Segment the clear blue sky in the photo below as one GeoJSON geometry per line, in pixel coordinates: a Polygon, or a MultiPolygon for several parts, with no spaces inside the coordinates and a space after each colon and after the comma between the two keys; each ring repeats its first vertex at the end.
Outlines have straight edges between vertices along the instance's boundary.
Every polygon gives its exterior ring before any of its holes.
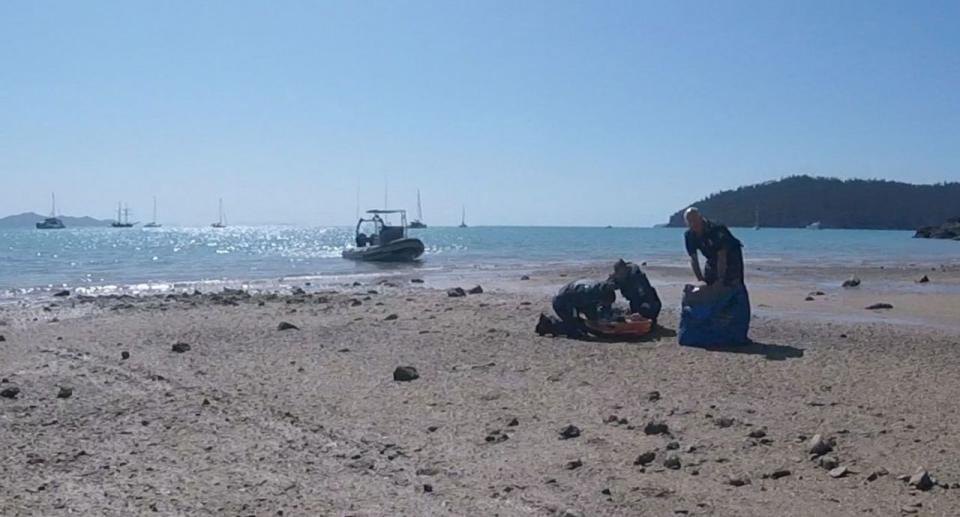
{"type": "Polygon", "coordinates": [[[365,206],[380,207],[387,181],[392,205],[414,208],[417,187],[422,188],[427,223],[456,224],[463,203],[474,224],[647,225],[665,221],[671,212],[711,192],[797,173],[934,182],[960,178],[960,1],[742,2],[376,1],[46,2],[9,0],[0,3],[0,213],[47,212],[50,190],[56,190],[63,212],[109,217],[117,200],[130,202],[139,219],[148,219],[151,195],[159,196],[163,221],[198,225],[215,219],[217,198],[223,196],[232,222],[351,223],[359,185],[365,206]]]}

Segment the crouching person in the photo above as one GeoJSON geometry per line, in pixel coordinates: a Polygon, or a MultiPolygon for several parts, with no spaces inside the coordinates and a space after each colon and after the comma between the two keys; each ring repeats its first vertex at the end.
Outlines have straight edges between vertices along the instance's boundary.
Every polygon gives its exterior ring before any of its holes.
{"type": "Polygon", "coordinates": [[[614,271],[610,278],[620,292],[630,303],[631,313],[639,314],[655,323],[662,309],[662,304],[657,292],[650,283],[647,277],[637,264],[620,259],[614,266],[614,271]]]}
{"type": "Polygon", "coordinates": [[[553,300],[553,308],[560,320],[560,326],[559,331],[571,338],[582,338],[590,332],[584,323],[582,316],[591,321],[597,321],[602,314],[609,313],[612,306],[616,299],[616,287],[612,282],[604,281],[578,280],[564,286],[553,300]]]}

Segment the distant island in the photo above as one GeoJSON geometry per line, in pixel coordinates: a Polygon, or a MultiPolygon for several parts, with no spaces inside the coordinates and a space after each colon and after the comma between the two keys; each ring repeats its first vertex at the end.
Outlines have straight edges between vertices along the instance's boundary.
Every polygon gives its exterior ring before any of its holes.
{"type": "MultiPolygon", "coordinates": [[[[760,227],[801,228],[819,222],[820,228],[916,230],[923,227],[939,226],[945,221],[957,216],[960,209],[960,183],[942,183],[930,185],[919,185],[883,180],[849,180],[801,175],[716,193],[690,205],[698,207],[707,217],[733,227],[753,227],[758,221],[760,227]]],[[[681,209],[670,217],[668,226],[676,227],[685,226],[681,209]]]]}
{"type": "MultiPolygon", "coordinates": [[[[20,214],[8,216],[0,218],[0,228],[6,229],[21,228],[35,228],[35,224],[44,220],[47,216],[29,212],[20,214]]],[[[81,217],[59,216],[67,228],[86,227],[109,226],[112,221],[106,220],[100,220],[90,217],[81,217]]]]}

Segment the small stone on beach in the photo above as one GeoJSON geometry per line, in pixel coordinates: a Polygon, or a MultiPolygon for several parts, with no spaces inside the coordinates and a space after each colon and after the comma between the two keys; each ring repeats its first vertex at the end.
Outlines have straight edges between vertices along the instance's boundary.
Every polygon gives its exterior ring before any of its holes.
{"type": "Polygon", "coordinates": [[[64,399],[70,398],[71,397],[73,393],[73,389],[69,387],[60,387],[59,391],[57,395],[57,398],[64,399]]]}
{"type": "Polygon", "coordinates": [[[829,475],[833,478],[841,478],[846,476],[849,472],[848,467],[840,466],[830,470],[829,475]]]}
{"type": "Polygon", "coordinates": [[[410,280],[411,283],[418,284],[423,284],[424,282],[424,280],[419,278],[414,278],[410,280]]]}
{"type": "Polygon", "coordinates": [[[808,444],[808,452],[815,456],[822,456],[832,451],[834,446],[829,441],[824,439],[821,434],[815,434],[810,440],[808,444]]]}
{"type": "Polygon", "coordinates": [[[751,480],[745,476],[734,476],[727,479],[727,484],[734,487],[742,487],[751,484],[751,480]]]}
{"type": "Polygon", "coordinates": [[[189,344],[182,342],[178,342],[172,345],[172,351],[176,353],[184,353],[190,350],[192,348],[189,344]]]}
{"type": "Polygon", "coordinates": [[[927,471],[921,468],[908,480],[908,484],[922,491],[927,491],[931,489],[935,486],[935,483],[927,471]]]}
{"type": "Polygon", "coordinates": [[[458,287],[455,288],[447,289],[447,293],[448,297],[462,297],[466,296],[466,292],[462,288],[458,287]]]}
{"type": "Polygon", "coordinates": [[[19,394],[21,390],[17,387],[9,387],[0,391],[0,397],[10,399],[15,399],[19,394]]]}
{"type": "Polygon", "coordinates": [[[656,421],[650,421],[645,425],[644,430],[645,435],[654,435],[667,434],[669,433],[669,429],[668,425],[664,422],[656,421]]]}
{"type": "Polygon", "coordinates": [[[468,290],[467,293],[473,295],[478,294],[482,294],[484,291],[482,287],[483,286],[478,285],[468,290]]]}
{"type": "Polygon", "coordinates": [[[278,324],[277,329],[278,331],[295,330],[299,330],[299,327],[291,323],[284,321],[282,321],[278,324]]]}
{"type": "Polygon", "coordinates": [[[669,455],[665,460],[663,465],[667,468],[673,470],[679,470],[682,465],[679,457],[675,455],[669,455]]]}
{"type": "Polygon", "coordinates": [[[393,380],[400,382],[407,382],[415,380],[419,378],[419,374],[416,368],[412,366],[401,366],[396,368],[393,374],[393,380]]]}
{"type": "Polygon", "coordinates": [[[386,321],[393,321],[398,319],[400,317],[396,314],[390,314],[383,319],[386,321]]]}
{"type": "Polygon", "coordinates": [[[861,280],[859,278],[854,276],[847,280],[843,282],[842,287],[847,288],[856,287],[860,285],[861,284],[861,280]]]}
{"type": "Polygon", "coordinates": [[[870,305],[865,308],[867,310],[876,310],[893,309],[893,305],[888,303],[875,303],[871,305],[870,305]]]}
{"type": "Polygon", "coordinates": [[[634,465],[646,465],[651,463],[655,460],[656,456],[655,452],[649,451],[639,455],[634,462],[634,465]]]}
{"type": "Polygon", "coordinates": [[[573,425],[569,425],[561,429],[559,433],[562,440],[575,438],[581,436],[581,430],[577,426],[573,425]]]}
{"type": "Polygon", "coordinates": [[[579,460],[575,460],[568,462],[564,467],[568,470],[574,470],[581,467],[583,464],[582,460],[577,459],[579,460]]]}
{"type": "Polygon", "coordinates": [[[70,291],[68,290],[62,290],[52,295],[55,297],[66,297],[70,296],[70,291]]]}

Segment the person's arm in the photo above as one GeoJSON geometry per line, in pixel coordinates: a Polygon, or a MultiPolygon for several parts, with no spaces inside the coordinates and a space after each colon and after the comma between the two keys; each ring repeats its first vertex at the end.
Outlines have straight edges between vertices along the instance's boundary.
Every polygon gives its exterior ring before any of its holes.
{"type": "Polygon", "coordinates": [[[701,271],[698,255],[695,253],[690,255],[691,266],[694,274],[698,281],[704,282],[703,275],[701,271]]]}
{"type": "Polygon", "coordinates": [[[718,277],[717,277],[721,284],[726,284],[727,258],[727,249],[720,249],[717,255],[717,267],[718,277]]]}

